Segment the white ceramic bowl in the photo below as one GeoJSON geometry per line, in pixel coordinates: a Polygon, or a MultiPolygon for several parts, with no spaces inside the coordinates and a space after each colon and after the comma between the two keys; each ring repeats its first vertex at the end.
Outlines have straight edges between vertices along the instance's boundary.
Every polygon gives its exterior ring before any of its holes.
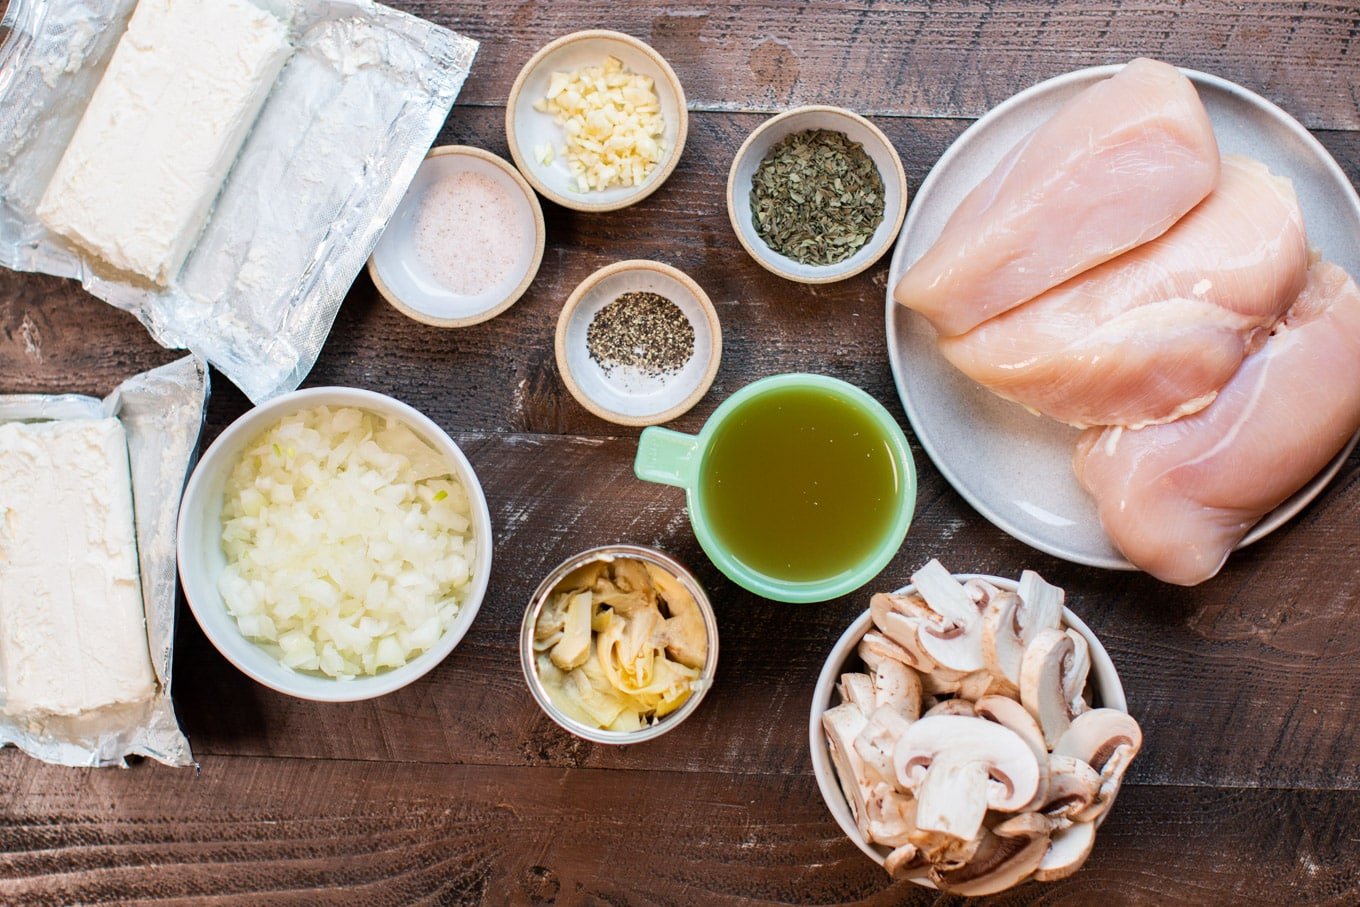
{"type": "Polygon", "coordinates": [[[900,158],[885,134],[866,119],[848,110],[827,106],[805,106],[782,113],[766,121],[754,130],[737,152],[730,169],[727,190],[727,205],[730,220],[740,242],[752,258],[768,270],[786,279],[809,284],[831,283],[858,274],[876,262],[892,244],[902,225],[908,202],[907,182],[900,158]],[[772,147],[789,135],[814,129],[826,129],[842,133],[861,145],[878,169],[884,185],[884,216],[871,238],[853,255],[832,265],[808,265],[772,250],[756,232],[750,206],[750,196],[753,175],[772,147]]]}
{"type": "MultiPolygon", "coordinates": [[[[368,272],[380,294],[397,309],[417,321],[439,327],[461,327],[483,322],[505,311],[524,294],[536,275],[544,253],[546,233],[541,207],[533,190],[512,165],[488,151],[468,146],[440,146],[429,151],[368,261],[368,272]],[[416,247],[416,232],[421,207],[434,183],[465,171],[485,176],[504,190],[514,205],[512,216],[522,239],[515,251],[514,264],[501,280],[474,296],[458,295],[442,284],[430,267],[421,260],[416,247]]],[[[450,256],[459,254],[456,243],[449,250],[450,256]]]]}
{"type": "Polygon", "coordinates": [[[688,275],[664,263],[646,260],[628,260],[604,267],[587,277],[571,294],[560,313],[554,342],[558,369],[570,393],[590,412],[611,422],[632,427],[664,423],[686,412],[707,392],[715,377],[721,360],[722,334],[716,311],[707,294],[688,275]],[[625,292],[651,292],[666,297],[684,312],[694,329],[694,352],[688,363],[673,376],[642,380],[606,370],[588,355],[587,331],[596,313],[625,292]]]}
{"type": "Polygon", "coordinates": [[[666,60],[649,45],[627,34],[606,30],[588,30],[568,34],[544,46],[522,68],[511,89],[506,106],[506,133],[514,163],[538,192],[555,203],[571,209],[588,212],[612,211],[631,205],[650,195],[668,178],[678,162],[687,137],[688,117],[684,91],[675,73],[666,60]],[[540,163],[536,149],[548,143],[556,150],[563,144],[562,128],[556,124],[552,115],[535,110],[533,104],[545,97],[553,72],[570,72],[602,64],[607,55],[619,59],[628,71],[652,77],[664,121],[663,144],[666,154],[639,186],[619,187],[583,192],[576,190],[564,156],[559,154],[548,164],[540,163]]]}
{"type": "MultiPolygon", "coordinates": [[[[822,725],[822,714],[834,705],[836,683],[850,661],[858,662],[857,645],[872,624],[870,612],[866,610],[847,629],[833,647],[823,667],[814,692],[809,723],[809,741],[814,774],[826,805],[846,835],[867,855],[881,866],[891,849],[869,843],[860,832],[837,779],[822,725]]],[[[1085,623],[1068,608],[1063,608],[1064,625],[1075,630],[1085,638],[1090,650],[1091,668],[1088,683],[1093,692],[1096,705],[1127,712],[1127,704],[1121,682],[1107,651],[1085,623]]],[[[1017,582],[1006,578],[976,574],[955,574],[960,581],[976,578],[983,579],[1002,589],[1016,591],[1017,582]]],[[[902,594],[914,591],[914,585],[896,591],[902,594]]],[[[925,880],[913,880],[927,887],[933,887],[925,880]]]]}
{"type": "Polygon", "coordinates": [[[520,637],[521,666],[531,693],[542,710],[558,725],[573,734],[593,742],[618,745],[639,743],[656,738],[674,729],[696,710],[711,687],[717,670],[718,650],[718,628],[711,604],[704,590],[688,568],[670,556],[655,549],[629,544],[615,544],[589,549],[564,561],[547,575],[533,594],[522,622],[520,637]],[[611,731],[580,723],[557,708],[549,697],[539,676],[533,646],[535,625],[548,596],[561,580],[578,568],[596,561],[610,561],[618,558],[635,558],[657,565],[675,577],[694,598],[702,615],[707,636],[707,652],[698,687],[680,707],[651,725],[634,732],[611,731]]]}
{"type": "Polygon", "coordinates": [[[411,683],[435,667],[455,648],[474,620],[486,592],[492,561],[492,534],[489,511],[479,480],[461,450],[434,422],[405,403],[375,392],[354,388],[332,387],[293,391],[254,408],[228,426],[203,455],[187,485],[180,507],[177,545],[180,578],[189,606],[208,639],[236,668],[269,688],[304,699],[332,702],[356,701],[383,695],[411,683]],[[354,407],[398,419],[452,462],[470,500],[475,551],[472,584],[451,626],[443,634],[436,645],[400,667],[375,675],[343,680],[291,670],[244,636],[227,610],[217,585],[227,562],[219,541],[225,484],[243,449],[284,416],[319,405],[354,407]]]}

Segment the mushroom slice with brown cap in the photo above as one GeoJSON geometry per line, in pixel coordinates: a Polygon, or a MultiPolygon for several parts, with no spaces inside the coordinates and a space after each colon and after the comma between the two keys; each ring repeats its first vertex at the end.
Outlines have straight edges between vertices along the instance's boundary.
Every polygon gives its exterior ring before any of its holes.
{"type": "Polygon", "coordinates": [[[880,663],[872,678],[875,706],[891,706],[900,712],[908,719],[914,721],[920,716],[923,692],[920,676],[911,668],[890,659],[880,663]]]}
{"type": "Polygon", "coordinates": [[[908,843],[898,847],[888,854],[884,861],[884,867],[892,878],[899,880],[925,877],[930,869],[930,865],[921,851],[913,844],[908,843]]]}
{"type": "Polygon", "coordinates": [[[872,788],[867,778],[864,763],[854,749],[853,742],[868,723],[868,718],[853,703],[844,703],[824,712],[822,716],[822,723],[828,746],[842,790],[861,833],[867,834],[868,827],[867,800],[872,788]]]}
{"type": "Polygon", "coordinates": [[[1072,875],[1083,865],[1093,849],[1095,838],[1095,825],[1088,822],[1079,822],[1063,828],[1055,829],[1050,836],[1049,846],[1034,873],[1034,880],[1042,882],[1056,881],[1072,875]]]}
{"type": "Polygon", "coordinates": [[[1051,755],[1048,759],[1049,788],[1038,811],[1051,819],[1074,819],[1087,811],[1099,796],[1102,786],[1102,776],[1083,761],[1067,755],[1051,755]]]}
{"type": "Polygon", "coordinates": [[[936,560],[932,560],[910,577],[920,595],[936,619],[921,622],[917,629],[922,648],[941,666],[966,673],[982,669],[985,665],[982,652],[982,619],[976,605],[960,583],[936,560]]]}
{"type": "Polygon", "coordinates": [[[946,871],[932,871],[929,878],[944,892],[965,896],[978,896],[994,894],[1018,884],[1032,875],[1042,861],[1050,846],[1050,821],[1034,813],[1025,813],[1010,818],[984,833],[974,857],[966,865],[946,871]]]}
{"type": "Polygon", "coordinates": [[[893,766],[898,784],[918,795],[917,825],[922,831],[942,833],[966,841],[975,837],[986,810],[1015,811],[1030,802],[1037,788],[1039,769],[1032,750],[1017,734],[1004,726],[973,717],[939,715],[923,718],[909,726],[894,749],[893,766]]]}
{"type": "Polygon", "coordinates": [[[859,707],[866,715],[876,707],[876,696],[874,688],[873,678],[868,674],[862,673],[846,673],[841,676],[837,688],[841,701],[853,703],[859,707]]]}
{"type": "Polygon", "coordinates": [[[1058,741],[1053,750],[1055,756],[1071,756],[1086,763],[1101,775],[1101,788],[1093,803],[1073,817],[1083,821],[1100,822],[1112,805],[1121,784],[1124,772],[1141,747],[1142,735],[1137,722],[1127,713],[1115,709],[1101,708],[1085,712],[1072,721],[1070,728],[1058,741]]]}
{"type": "Polygon", "coordinates": [[[1020,679],[1021,702],[1038,720],[1047,744],[1052,747],[1067,730],[1074,716],[1063,685],[1063,677],[1074,654],[1075,645],[1067,634],[1060,630],[1049,628],[1040,632],[1025,650],[1020,679]]]}

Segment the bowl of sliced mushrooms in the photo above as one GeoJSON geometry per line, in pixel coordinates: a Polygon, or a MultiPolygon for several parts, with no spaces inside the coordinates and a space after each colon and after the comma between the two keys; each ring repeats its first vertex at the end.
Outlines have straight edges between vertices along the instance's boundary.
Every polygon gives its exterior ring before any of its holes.
{"type": "Polygon", "coordinates": [[[661,551],[636,545],[618,544],[591,549],[566,560],[546,577],[532,597],[521,628],[520,649],[522,667],[531,693],[547,715],[569,732],[598,743],[631,744],[650,740],[673,729],[696,709],[713,682],[717,667],[718,639],[716,620],[707,595],[687,568],[661,551]]]}
{"type": "Polygon", "coordinates": [[[934,560],[913,575],[911,586],[871,597],[870,609],[851,625],[831,651],[815,690],[809,729],[813,766],[825,801],[846,835],[893,876],[964,896],[991,895],[1029,880],[1053,881],[1077,872],[1093,849],[1096,830],[1108,815],[1128,766],[1142,745],[1141,730],[1127,711],[1122,685],[1107,652],[1083,621],[1064,606],[1064,591],[1026,570],[1018,581],[993,576],[954,575],[934,560]]]}

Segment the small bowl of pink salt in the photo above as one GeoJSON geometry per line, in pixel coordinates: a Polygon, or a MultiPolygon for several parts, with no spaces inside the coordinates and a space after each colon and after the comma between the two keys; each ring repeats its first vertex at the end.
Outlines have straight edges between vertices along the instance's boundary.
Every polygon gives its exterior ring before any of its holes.
{"type": "Polygon", "coordinates": [[[545,227],[541,207],[532,188],[512,165],[488,151],[468,146],[441,146],[432,149],[422,163],[369,260],[368,272],[380,294],[397,309],[417,321],[439,327],[462,327],[488,320],[505,311],[524,294],[538,272],[545,246],[545,227]]]}

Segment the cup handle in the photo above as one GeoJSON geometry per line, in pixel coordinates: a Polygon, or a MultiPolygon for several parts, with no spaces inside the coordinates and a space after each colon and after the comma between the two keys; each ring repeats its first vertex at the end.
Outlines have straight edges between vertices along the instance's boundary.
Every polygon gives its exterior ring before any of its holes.
{"type": "Polygon", "coordinates": [[[689,489],[693,483],[699,445],[698,437],[654,426],[646,428],[641,434],[634,465],[635,475],[641,480],[689,489]]]}

